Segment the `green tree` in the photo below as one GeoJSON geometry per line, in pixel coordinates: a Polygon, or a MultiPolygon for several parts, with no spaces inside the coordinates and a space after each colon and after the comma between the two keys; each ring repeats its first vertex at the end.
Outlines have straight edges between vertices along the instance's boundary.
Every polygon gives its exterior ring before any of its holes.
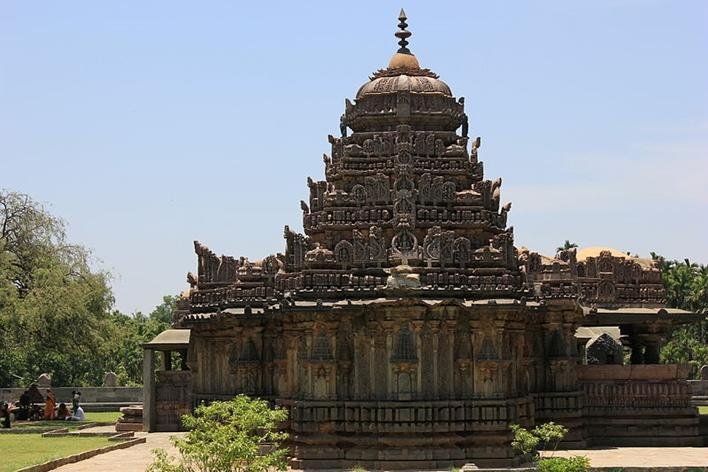
{"type": "Polygon", "coordinates": [[[163,302],[147,315],[140,312],[129,315],[114,310],[110,316],[110,334],[107,349],[109,353],[110,364],[118,376],[118,380],[121,385],[138,385],[142,383],[143,344],[151,340],[161,332],[171,326],[173,313],[177,297],[169,295],[163,297],[163,302]]]}
{"type": "MultiPolygon", "coordinates": [[[[708,266],[693,263],[686,259],[684,261],[668,260],[655,253],[651,253],[652,259],[658,263],[666,290],[667,303],[669,307],[699,312],[708,313],[708,266]]],[[[704,321],[681,326],[674,330],[671,336],[661,351],[661,358],[663,362],[672,363],[684,363],[693,366],[693,376],[698,374],[700,366],[708,364],[708,322],[704,321]]]]}
{"type": "Polygon", "coordinates": [[[107,346],[109,361],[109,368],[118,375],[118,381],[120,385],[134,386],[142,384],[142,373],[143,351],[142,345],[152,339],[163,330],[168,328],[170,325],[138,312],[132,315],[127,315],[115,310],[110,316],[110,329],[111,335],[107,346]]]}
{"type": "Polygon", "coordinates": [[[173,320],[173,313],[175,310],[176,303],[179,297],[172,295],[163,296],[163,302],[159,305],[150,313],[149,318],[166,326],[171,325],[173,320]]]}
{"type": "Polygon", "coordinates": [[[184,438],[171,438],[181,457],[175,461],[168,457],[164,450],[155,450],[156,459],[147,470],[151,472],[262,472],[286,469],[286,457],[287,451],[281,444],[287,437],[286,433],[279,431],[280,426],[287,418],[287,411],[281,408],[271,409],[266,401],[240,395],[229,401],[219,401],[199,406],[192,415],[183,416],[183,423],[189,431],[184,438]]]}
{"type": "Polygon", "coordinates": [[[0,338],[4,347],[0,351],[0,385],[26,384],[43,372],[51,373],[56,384],[70,385],[100,382],[106,364],[105,347],[108,311],[113,302],[108,273],[91,269],[91,255],[85,248],[67,241],[64,221],[49,213],[43,206],[24,194],[0,189],[0,338]]]}
{"type": "Polygon", "coordinates": [[[91,254],[86,249],[67,240],[64,222],[47,211],[45,207],[23,194],[0,190],[0,346],[0,386],[27,385],[44,372],[52,374],[54,385],[100,385],[105,371],[116,371],[123,386],[142,383],[142,345],[170,326],[177,297],[169,295],[147,316],[140,313],[129,315],[111,310],[113,303],[109,273],[91,268],[91,254]]]}

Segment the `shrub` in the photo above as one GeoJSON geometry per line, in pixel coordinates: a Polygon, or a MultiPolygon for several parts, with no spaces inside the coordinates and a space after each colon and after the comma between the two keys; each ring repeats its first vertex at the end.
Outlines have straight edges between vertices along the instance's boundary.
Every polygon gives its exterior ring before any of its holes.
{"type": "Polygon", "coordinates": [[[589,470],[590,464],[589,459],[584,456],[575,456],[571,457],[559,457],[545,458],[538,461],[537,466],[537,471],[542,472],[585,472],[589,470]]]}
{"type": "Polygon", "coordinates": [[[534,428],[532,432],[533,435],[539,438],[540,447],[538,448],[543,450],[548,449],[551,445],[552,450],[556,450],[558,445],[568,432],[568,429],[561,425],[552,422],[548,422],[534,428]]]}
{"type": "Polygon", "coordinates": [[[529,431],[519,425],[515,424],[511,425],[511,429],[514,434],[514,438],[511,444],[513,448],[525,455],[532,455],[535,461],[538,457],[538,451],[542,449],[547,449],[550,445],[554,451],[559,443],[568,432],[567,428],[561,425],[551,422],[540,425],[529,431]]]}
{"type": "Polygon", "coordinates": [[[164,450],[154,450],[156,458],[149,468],[147,472],[264,472],[274,470],[285,470],[287,450],[280,445],[287,438],[287,434],[278,430],[278,425],[287,419],[287,411],[283,409],[271,409],[266,401],[250,398],[242,394],[229,401],[219,401],[206,405],[199,406],[192,415],[185,415],[182,419],[184,425],[189,431],[184,438],[171,438],[181,457],[176,462],[167,456],[164,450]]]}
{"type": "Polygon", "coordinates": [[[525,455],[531,454],[537,455],[539,442],[539,438],[524,428],[516,424],[511,425],[511,429],[514,434],[514,438],[511,443],[511,447],[525,455]]]}
{"type": "Polygon", "coordinates": [[[554,452],[560,441],[564,438],[568,431],[564,426],[551,422],[540,425],[529,431],[519,425],[511,425],[511,429],[514,434],[514,438],[511,444],[514,449],[525,455],[530,455],[535,463],[539,472],[584,472],[589,470],[589,458],[582,456],[574,456],[569,458],[557,457],[540,458],[538,450],[551,448],[554,452]]]}

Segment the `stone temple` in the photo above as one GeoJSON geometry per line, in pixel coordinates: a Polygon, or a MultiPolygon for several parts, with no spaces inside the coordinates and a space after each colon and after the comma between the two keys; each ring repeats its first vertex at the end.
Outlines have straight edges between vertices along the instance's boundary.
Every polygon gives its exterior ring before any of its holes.
{"type": "Polygon", "coordinates": [[[481,466],[514,465],[520,460],[510,446],[510,424],[532,425],[554,420],[570,428],[565,446],[579,448],[595,445],[700,445],[697,410],[691,406],[685,367],[659,364],[659,349],[674,325],[701,318],[688,312],[665,308],[665,291],[655,263],[606,248],[570,249],[550,258],[514,245],[513,229],[506,224],[511,204],[501,202],[501,179],[486,180],[478,156],[481,138],[470,138],[464,98],[456,98],[448,85],[410,53],[405,13],[400,12],[399,47],[386,68],[376,71],[346,106],[340,121],[341,137],[328,136],[331,153],[324,156],[324,180],[308,179],[309,199],[301,201],[304,235],[284,226],[285,251],[256,260],[218,255],[195,241],[198,271],[187,276],[190,287],[179,303],[174,327],[146,345],[145,425],[148,430],[176,430],[179,416],[201,403],[246,393],[288,408],[294,467],[443,468],[473,462],[481,466]],[[165,352],[163,368],[154,373],[152,359],[155,351],[165,352]],[[171,365],[169,351],[183,352],[181,371],[171,365]]]}

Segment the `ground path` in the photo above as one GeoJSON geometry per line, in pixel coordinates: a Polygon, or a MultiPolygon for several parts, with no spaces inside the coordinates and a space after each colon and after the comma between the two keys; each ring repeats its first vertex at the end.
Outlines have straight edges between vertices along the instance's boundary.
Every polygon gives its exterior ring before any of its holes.
{"type": "MultiPolygon", "coordinates": [[[[657,448],[648,447],[640,448],[623,447],[617,448],[578,450],[564,450],[555,452],[555,456],[584,455],[590,459],[592,467],[705,467],[708,471],[708,448],[675,447],[657,448]]],[[[173,435],[181,433],[136,433],[136,437],[146,437],[146,443],[136,445],[126,449],[118,450],[96,456],[87,460],[64,466],[54,470],[62,472],[93,472],[97,471],[138,472],[144,472],[153,459],[151,449],[162,448],[173,456],[176,452],[169,439],[173,435]]]]}
{"type": "MultiPolygon", "coordinates": [[[[146,442],[125,449],[121,449],[103,454],[100,454],[89,459],[57,468],[56,471],[67,472],[109,472],[113,471],[124,472],[144,472],[148,465],[153,461],[154,457],[151,451],[157,448],[165,449],[171,455],[175,455],[175,450],[169,439],[172,436],[180,433],[136,433],[135,437],[146,437],[146,442]]],[[[93,428],[85,430],[90,432],[93,428]]]]}
{"type": "Polygon", "coordinates": [[[565,456],[580,455],[588,457],[593,467],[701,467],[708,471],[708,447],[620,447],[596,449],[556,451],[555,456],[565,456]]]}

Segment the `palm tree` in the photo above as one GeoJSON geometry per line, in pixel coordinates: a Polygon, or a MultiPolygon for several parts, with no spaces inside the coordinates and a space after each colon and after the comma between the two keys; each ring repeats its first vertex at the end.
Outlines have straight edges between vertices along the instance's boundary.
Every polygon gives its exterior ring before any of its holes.
{"type": "Polygon", "coordinates": [[[556,250],[556,252],[566,251],[567,250],[578,247],[578,244],[574,243],[572,243],[568,240],[565,240],[565,242],[563,246],[559,246],[556,250]]]}

